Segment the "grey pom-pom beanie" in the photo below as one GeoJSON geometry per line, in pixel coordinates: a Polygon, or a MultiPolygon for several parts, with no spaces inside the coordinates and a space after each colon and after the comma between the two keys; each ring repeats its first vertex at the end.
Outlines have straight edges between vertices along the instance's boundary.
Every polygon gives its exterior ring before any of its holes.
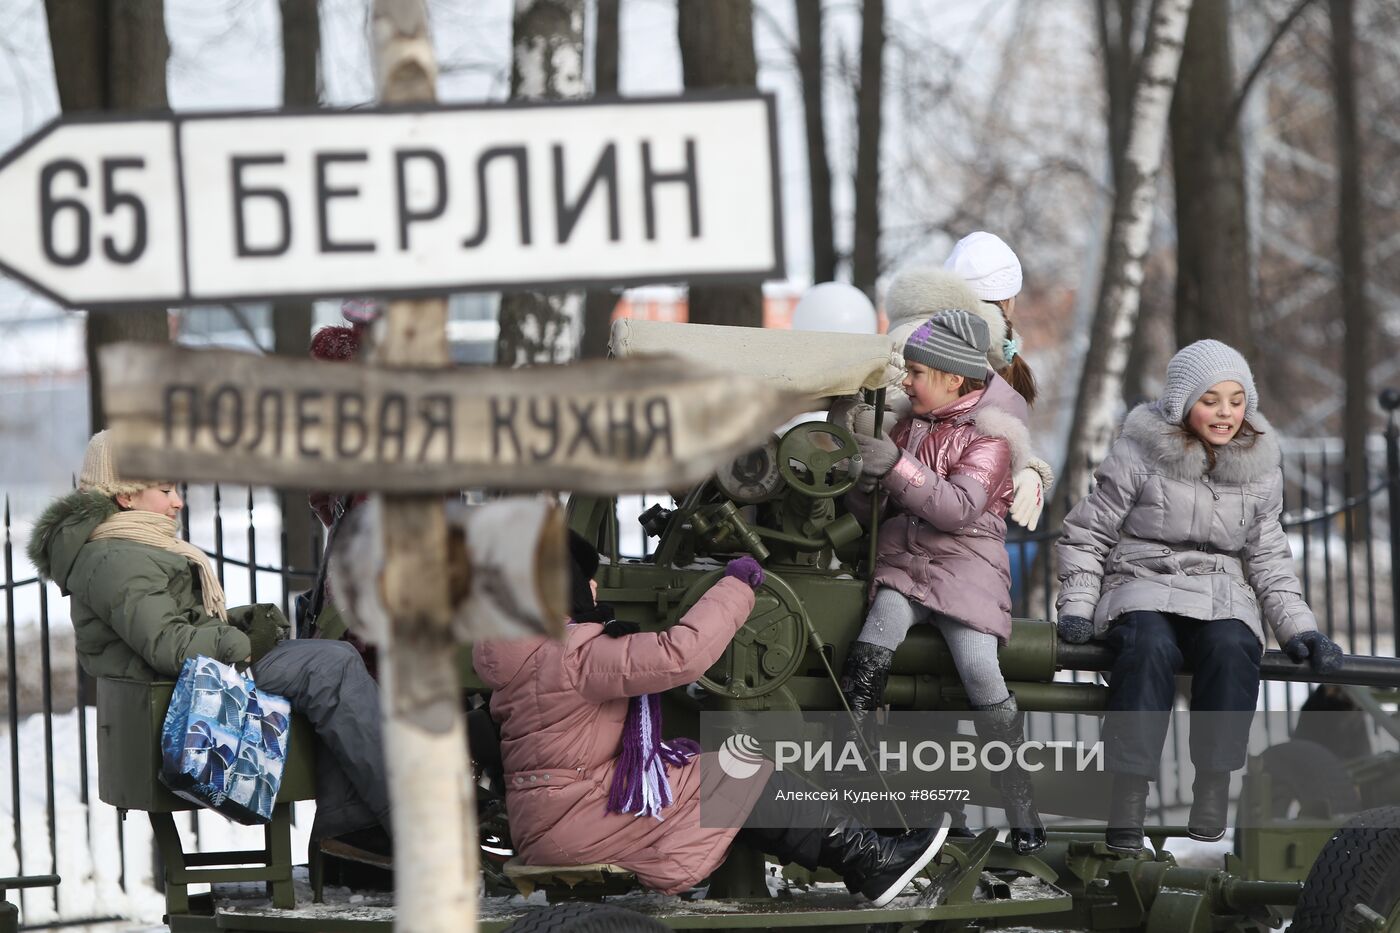
{"type": "Polygon", "coordinates": [[[905,361],[919,363],[937,370],[979,380],[985,380],[990,368],[987,356],[990,340],[988,327],[981,318],[964,310],[948,309],[935,313],[909,336],[903,348],[905,361]]]}
{"type": "Polygon", "coordinates": [[[1193,343],[1179,350],[1168,364],[1164,388],[1158,404],[1164,417],[1171,423],[1181,423],[1187,413],[1207,390],[1219,383],[1226,381],[1236,381],[1244,388],[1246,395],[1245,418],[1252,418],[1257,412],[1257,393],[1251,370],[1246,360],[1238,351],[1224,343],[1213,339],[1205,339],[1193,343]]]}

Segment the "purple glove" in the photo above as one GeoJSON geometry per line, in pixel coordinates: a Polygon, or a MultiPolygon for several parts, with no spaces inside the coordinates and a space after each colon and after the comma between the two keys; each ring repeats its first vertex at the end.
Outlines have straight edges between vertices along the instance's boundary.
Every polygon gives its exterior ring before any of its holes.
{"type": "Polygon", "coordinates": [[[723,574],[728,577],[734,577],[752,588],[756,589],[763,584],[765,577],[764,571],[756,559],[751,556],[745,556],[729,561],[723,574]]]}

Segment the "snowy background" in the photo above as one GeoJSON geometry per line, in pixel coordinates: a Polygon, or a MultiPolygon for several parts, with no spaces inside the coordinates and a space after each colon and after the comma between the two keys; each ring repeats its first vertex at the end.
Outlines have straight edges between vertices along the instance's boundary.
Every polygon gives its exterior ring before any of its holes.
{"type": "MultiPolygon", "coordinates": [[[[1057,462],[1095,280],[1105,213],[1101,89],[1089,5],[999,0],[887,0],[891,34],[884,145],[888,196],[883,245],[891,264],[943,257],[951,240],[932,216],[967,225],[949,206],[964,206],[989,168],[1033,178],[1038,206],[997,202],[987,215],[1022,234],[1016,246],[1036,291],[1026,342],[1047,396],[1037,410],[1046,456],[1057,462]]],[[[96,799],[95,720],[86,709],[88,803],[84,804],[73,649],[65,599],[32,583],[6,593],[6,621],[14,635],[18,729],[0,721],[0,774],[17,773],[21,838],[14,838],[14,799],[0,792],[0,873],[57,871],[62,886],[20,894],[26,924],[111,916],[156,923],[164,904],[152,884],[150,827],[141,813],[124,821],[96,799]],[[42,715],[45,644],[54,682],[52,720],[42,715]],[[52,799],[44,767],[54,761],[52,799]],[[49,805],[57,846],[50,853],[49,805]]],[[[65,311],[0,276],[0,495],[5,496],[7,549],[14,581],[34,576],[22,552],[33,520],[45,500],[70,488],[88,432],[83,313],[65,311]]],[[[281,71],[276,0],[166,0],[171,105],[177,109],[273,109],[280,103],[281,71]]],[[[794,294],[811,282],[803,127],[797,76],[784,44],[796,33],[789,1],[758,0],[755,33],[761,87],[778,95],[789,282],[775,284],[794,294]]],[[[502,100],[508,91],[511,0],[431,0],[444,101],[502,100]]],[[[8,149],[58,114],[42,0],[0,0],[0,152],[8,149]]],[[[1379,527],[1373,552],[1346,549],[1341,522],[1330,522],[1292,540],[1314,583],[1319,615],[1344,619],[1349,598],[1390,620],[1389,551],[1379,527]],[[1372,590],[1339,584],[1324,592],[1346,557],[1384,569],[1372,590]]],[[[671,0],[630,0],[622,5],[622,94],[666,94],[682,90],[671,0]]],[[[358,106],[371,101],[364,0],[322,0],[324,103],[333,106],[358,106]]],[[[242,488],[225,488],[223,532],[229,558],[245,559],[251,523],[260,564],[279,564],[279,513],[269,493],[258,491],[249,514],[242,488]]],[[[838,246],[849,246],[854,102],[834,76],[828,106],[838,246]]],[[[180,313],[181,341],[246,346],[269,339],[261,309],[250,309],[251,336],[219,309],[180,313]]],[[[859,46],[859,4],[834,3],[827,6],[833,76],[849,66],[859,46]]],[[[261,833],[201,812],[183,826],[204,847],[254,847],[261,833]]],[[[225,578],[230,603],[282,600],[280,576],[228,568],[225,578]]],[[[454,298],[455,323],[466,342],[494,339],[490,299],[454,298]]],[[[191,494],[192,540],[212,551],[215,538],[209,489],[191,494]]],[[[1268,684],[1266,698],[1271,708],[1297,708],[1306,696],[1304,685],[1268,684]]],[[[1197,864],[1218,864],[1229,840],[1212,846],[1177,842],[1172,848],[1197,864]]],[[[1362,631],[1352,650],[1394,654],[1393,639],[1362,631]]],[[[312,810],[299,804],[295,851],[303,851],[312,810]]],[[[635,523],[623,517],[624,549],[641,551],[635,523]]],[[[336,301],[317,305],[320,324],[338,319],[336,301]]]]}

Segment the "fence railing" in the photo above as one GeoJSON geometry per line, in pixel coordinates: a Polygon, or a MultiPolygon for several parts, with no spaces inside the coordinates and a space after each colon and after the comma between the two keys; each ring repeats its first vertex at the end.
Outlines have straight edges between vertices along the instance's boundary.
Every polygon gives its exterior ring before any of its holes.
{"type": "MultiPolygon", "coordinates": [[[[22,917],[27,925],[121,917],[158,920],[162,910],[149,831],[141,820],[124,823],[95,796],[93,693],[79,671],[66,602],[52,584],[42,584],[22,554],[34,516],[13,517],[6,498],[0,552],[5,619],[7,743],[0,743],[0,755],[8,755],[0,777],[7,780],[8,819],[0,820],[0,874],[60,874],[65,879],[58,889],[21,892],[22,917]]],[[[1400,552],[1400,435],[1393,414],[1383,442],[1375,445],[1370,481],[1358,492],[1347,487],[1340,457],[1327,449],[1291,449],[1285,454],[1285,528],[1292,544],[1304,590],[1322,628],[1353,654],[1395,654],[1400,585],[1395,562],[1400,552]]],[[[322,545],[319,525],[294,549],[286,537],[277,496],[271,490],[226,486],[187,488],[182,534],[210,554],[231,604],[259,601],[278,603],[290,617],[293,597],[314,577],[322,545]],[[289,566],[288,553],[300,553],[301,566],[289,566]]],[[[1022,617],[1053,617],[1054,547],[1063,515],[1047,514],[1036,532],[1015,531],[1009,541],[1014,581],[1014,613],[1022,617]]],[[[183,828],[196,841],[227,848],[230,829],[217,815],[194,813],[183,828]]],[[[1161,784],[1160,809],[1181,805],[1187,781],[1174,737],[1163,760],[1177,771],[1161,784]]],[[[1296,713],[1307,685],[1264,684],[1260,709],[1296,713]]],[[[625,553],[641,557],[649,543],[635,524],[621,535],[625,553]]],[[[633,496],[618,511],[641,513],[651,501],[633,496]]],[[[303,835],[309,823],[304,810],[298,820],[303,835]]],[[[1088,674],[1066,673],[1066,679],[1091,678],[1088,674]]]]}

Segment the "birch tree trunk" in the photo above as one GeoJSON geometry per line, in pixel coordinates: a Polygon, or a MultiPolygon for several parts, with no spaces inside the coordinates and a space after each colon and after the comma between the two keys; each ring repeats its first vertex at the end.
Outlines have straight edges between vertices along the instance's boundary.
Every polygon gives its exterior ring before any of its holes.
{"type": "Polygon", "coordinates": [[[873,300],[879,272],[880,198],[880,145],[882,130],[884,23],[884,0],[865,0],[862,15],[860,82],[857,94],[857,153],[854,191],[855,201],[855,223],[852,242],[852,282],[873,300]]]}
{"type": "MultiPolygon", "coordinates": [[[[283,71],[283,107],[311,108],[319,105],[320,22],[318,0],[280,0],[283,71]]],[[[283,559],[284,565],[306,570],[307,576],[295,578],[294,586],[311,587],[315,573],[315,549],[312,538],[319,535],[319,526],[309,508],[305,490],[278,489],[277,493],[285,544],[283,559]]],[[[308,356],[313,315],[312,301],[305,299],[274,302],[272,313],[274,352],[279,355],[304,358],[308,356]]]]}
{"type": "Polygon", "coordinates": [[[1117,198],[1097,308],[1080,381],[1071,436],[1059,490],[1063,501],[1074,502],[1088,490],[1088,462],[1098,463],[1106,454],[1117,424],[1124,374],[1138,313],[1144,258],[1149,238],[1157,177],[1162,163],[1169,111],[1192,0],[1159,0],[1150,23],[1133,104],[1128,140],[1116,182],[1129,196],[1117,198]]]}
{"type": "MultiPolygon", "coordinates": [[[[620,42],[619,22],[620,0],[597,0],[595,18],[593,94],[597,96],[616,96],[619,91],[619,64],[620,42]]],[[[620,293],[612,289],[591,289],[586,292],[583,316],[583,332],[580,339],[579,356],[584,359],[604,358],[608,354],[611,319],[620,293]]]]}
{"type": "Polygon", "coordinates": [[[797,62],[801,79],[805,120],[811,224],[812,278],[814,284],[835,280],[836,262],[834,243],[831,179],[825,132],[824,109],[825,96],[824,91],[823,13],[821,0],[794,0],[798,32],[797,62]]]}
{"type": "MultiPolygon", "coordinates": [[[[513,27],[511,98],[517,100],[561,100],[581,98],[587,93],[583,70],[585,0],[516,0],[513,27]]],[[[584,292],[519,292],[504,293],[500,304],[497,365],[515,366],[544,362],[562,362],[568,359],[576,343],[572,329],[583,317],[584,292]]]]}
{"type": "MultiPolygon", "coordinates": [[[[678,0],[678,38],[681,55],[684,86],[687,90],[726,87],[756,87],[757,66],[753,42],[753,8],[751,0],[678,0]]],[[[763,301],[761,285],[718,285],[689,288],[689,322],[762,327],[763,323],[763,301]]]]}
{"type": "MultiPolygon", "coordinates": [[[[448,532],[442,497],[383,495],[379,533],[383,558],[378,580],[383,606],[392,622],[380,642],[380,675],[385,724],[384,734],[395,842],[396,930],[417,933],[458,933],[477,930],[478,847],[473,786],[468,762],[449,595],[448,532]]],[[[374,0],[372,24],[380,101],[387,104],[434,102],[437,69],[430,38],[425,0],[374,0]]],[[[446,299],[390,302],[373,360],[380,365],[446,366],[449,361],[446,333],[446,299]]]]}
{"type": "Polygon", "coordinates": [[[1356,86],[1354,0],[1330,0],[1332,74],[1336,107],[1336,134],[1338,193],[1338,219],[1337,238],[1340,268],[1340,286],[1345,327],[1343,365],[1345,376],[1344,432],[1348,493],[1356,495],[1366,487],[1366,440],[1372,417],[1372,397],[1370,385],[1372,318],[1366,289],[1365,242],[1362,193],[1363,171],[1356,86]]]}
{"type": "MultiPolygon", "coordinates": [[[[66,115],[88,111],[159,111],[168,109],[166,73],[169,48],[164,21],[164,0],[48,0],[45,5],[57,86],[62,110],[66,115]]],[[[106,426],[98,353],[103,346],[122,341],[168,342],[171,334],[167,309],[88,312],[85,341],[89,381],[90,429],[95,432],[106,426]]]]}

